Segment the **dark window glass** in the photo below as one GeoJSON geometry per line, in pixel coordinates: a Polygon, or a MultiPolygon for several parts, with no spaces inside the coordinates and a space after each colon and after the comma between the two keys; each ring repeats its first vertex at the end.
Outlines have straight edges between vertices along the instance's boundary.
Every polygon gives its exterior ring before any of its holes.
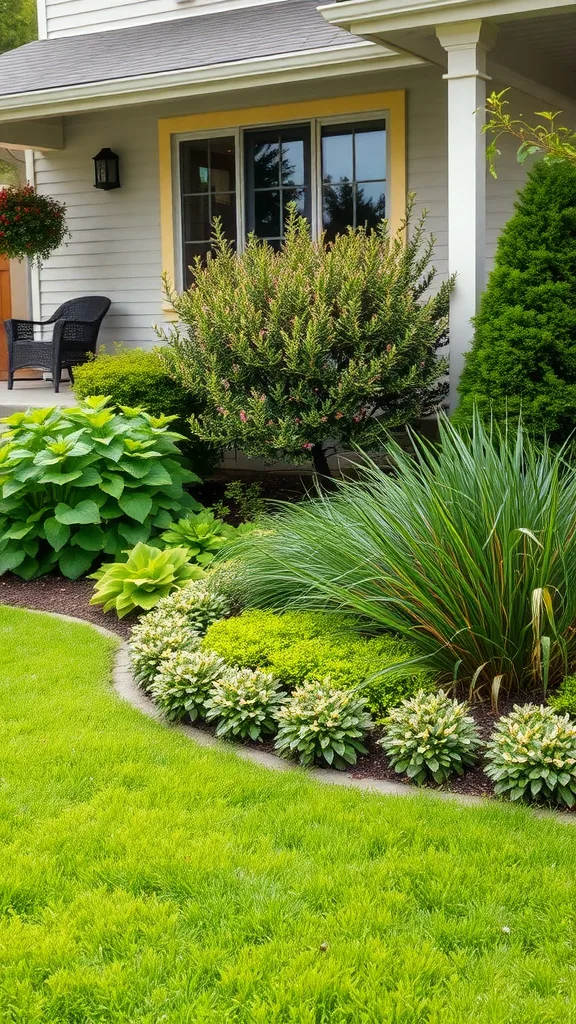
{"type": "Polygon", "coordinates": [[[373,229],[386,214],[386,129],[384,120],[344,125],[323,126],[322,133],[323,225],[327,240],[331,241],[349,227],[366,226],[373,229]]]}
{"type": "Polygon", "coordinates": [[[246,200],[247,232],[256,234],[258,238],[265,239],[279,249],[284,237],[288,203],[296,200],[300,214],[310,218],[310,125],[300,127],[267,129],[245,133],[246,171],[246,200]]]}
{"type": "Polygon", "coordinates": [[[205,256],[210,250],[213,221],[220,216],[226,237],[235,242],[237,233],[236,218],[235,143],[233,136],[204,140],[190,140],[180,143],[180,154],[182,219],[182,229],[184,254],[184,278],[186,286],[190,285],[193,275],[189,267],[195,255],[205,256]]]}

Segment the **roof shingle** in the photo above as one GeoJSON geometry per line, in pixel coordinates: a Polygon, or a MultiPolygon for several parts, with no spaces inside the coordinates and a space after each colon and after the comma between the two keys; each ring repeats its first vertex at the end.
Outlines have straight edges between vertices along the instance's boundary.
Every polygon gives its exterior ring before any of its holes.
{"type": "Polygon", "coordinates": [[[317,11],[314,0],[283,0],[276,3],[119,29],[36,41],[0,55],[0,95],[16,94],[130,77],[197,68],[211,65],[356,43],[358,38],[341,29],[329,25],[317,11]]]}

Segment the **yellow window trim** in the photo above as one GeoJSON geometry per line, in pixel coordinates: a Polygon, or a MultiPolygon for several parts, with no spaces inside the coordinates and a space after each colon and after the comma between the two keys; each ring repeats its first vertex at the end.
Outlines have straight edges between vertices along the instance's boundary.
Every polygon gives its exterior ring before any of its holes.
{"type": "Polygon", "coordinates": [[[342,97],[310,100],[266,106],[187,115],[159,120],[159,155],[162,263],[171,282],[175,282],[175,257],[172,137],[181,134],[253,126],[336,116],[369,113],[380,111],[390,114],[388,123],[390,163],[390,224],[392,232],[398,229],[405,215],[406,205],[406,167],[405,90],[397,90],[342,97]]]}

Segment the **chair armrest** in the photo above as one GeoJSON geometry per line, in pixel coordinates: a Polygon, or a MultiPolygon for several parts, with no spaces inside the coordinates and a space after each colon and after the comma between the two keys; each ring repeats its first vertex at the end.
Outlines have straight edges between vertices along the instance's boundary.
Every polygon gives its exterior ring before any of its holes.
{"type": "Polygon", "coordinates": [[[52,326],[48,325],[46,321],[24,320],[22,319],[12,318],[4,321],[4,325],[10,324],[23,325],[52,326]]]}

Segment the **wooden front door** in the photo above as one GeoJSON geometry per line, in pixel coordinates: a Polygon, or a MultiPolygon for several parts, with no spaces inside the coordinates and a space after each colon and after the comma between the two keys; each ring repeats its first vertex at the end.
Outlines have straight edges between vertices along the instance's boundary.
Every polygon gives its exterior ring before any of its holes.
{"type": "Polygon", "coordinates": [[[8,259],[4,257],[0,257],[0,379],[6,379],[7,375],[7,357],[6,336],[3,321],[11,318],[11,299],[10,276],[10,267],[8,259]]]}

